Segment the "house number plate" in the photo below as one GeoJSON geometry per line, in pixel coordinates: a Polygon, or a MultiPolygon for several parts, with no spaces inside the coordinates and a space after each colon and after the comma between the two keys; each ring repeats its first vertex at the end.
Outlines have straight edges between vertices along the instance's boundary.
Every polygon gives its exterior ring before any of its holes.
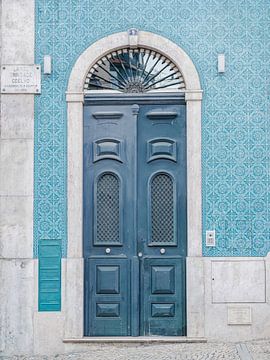
{"type": "Polygon", "coordinates": [[[41,66],[33,64],[34,65],[1,65],[1,94],[39,94],[41,91],[41,66]]]}

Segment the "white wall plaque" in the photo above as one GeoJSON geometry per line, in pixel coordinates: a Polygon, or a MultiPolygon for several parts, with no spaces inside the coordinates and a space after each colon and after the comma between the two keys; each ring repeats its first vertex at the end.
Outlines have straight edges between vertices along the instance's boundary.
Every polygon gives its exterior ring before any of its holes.
{"type": "Polygon", "coordinates": [[[39,94],[41,91],[41,65],[1,65],[1,94],[22,94],[24,93],[29,94],[39,94]]]}
{"type": "Polygon", "coordinates": [[[228,306],[228,325],[249,325],[252,323],[251,314],[251,307],[249,306],[228,306]]]}

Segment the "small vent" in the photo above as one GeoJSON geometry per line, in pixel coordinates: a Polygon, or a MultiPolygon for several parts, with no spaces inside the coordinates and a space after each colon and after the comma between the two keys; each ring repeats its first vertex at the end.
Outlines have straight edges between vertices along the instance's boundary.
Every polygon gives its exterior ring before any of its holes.
{"type": "Polygon", "coordinates": [[[120,235],[120,189],[119,178],[115,175],[110,173],[106,173],[101,176],[98,181],[97,186],[97,192],[96,196],[97,200],[96,207],[96,233],[95,244],[101,245],[102,244],[116,244],[121,242],[120,235]]]}
{"type": "Polygon", "coordinates": [[[174,194],[174,189],[172,177],[168,175],[162,173],[157,175],[152,179],[151,184],[151,243],[159,245],[162,244],[173,245],[176,243],[175,238],[174,223],[175,225],[174,194]]]}

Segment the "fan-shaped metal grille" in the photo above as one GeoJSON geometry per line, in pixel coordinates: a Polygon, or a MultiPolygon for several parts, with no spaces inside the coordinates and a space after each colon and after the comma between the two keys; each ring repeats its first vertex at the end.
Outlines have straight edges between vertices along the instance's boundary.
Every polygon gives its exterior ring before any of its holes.
{"type": "Polygon", "coordinates": [[[174,225],[175,221],[174,216],[174,197],[173,180],[169,175],[165,174],[158,174],[152,179],[151,186],[151,243],[158,244],[175,244],[175,236],[174,225]]]}
{"type": "Polygon", "coordinates": [[[119,179],[114,175],[110,173],[106,173],[101,176],[98,181],[97,186],[97,195],[96,226],[97,226],[95,243],[102,244],[116,243],[120,243],[120,220],[119,211],[120,207],[119,200],[120,192],[119,179]]]}
{"type": "Polygon", "coordinates": [[[174,63],[163,55],[155,51],[143,48],[131,49],[125,48],[111,53],[100,59],[90,70],[86,78],[84,90],[113,90],[126,93],[142,93],[167,89],[177,90],[177,91],[186,89],[183,77],[181,73],[174,63]]]}

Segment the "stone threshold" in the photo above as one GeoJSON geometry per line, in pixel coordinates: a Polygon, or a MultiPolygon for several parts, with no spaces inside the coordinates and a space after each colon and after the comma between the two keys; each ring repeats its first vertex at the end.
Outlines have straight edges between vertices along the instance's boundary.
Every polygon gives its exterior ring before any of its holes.
{"type": "Polygon", "coordinates": [[[64,344],[65,343],[121,343],[206,343],[208,339],[204,338],[175,336],[169,337],[163,336],[135,337],[126,337],[93,337],[73,338],[69,338],[63,339],[64,344]]]}

